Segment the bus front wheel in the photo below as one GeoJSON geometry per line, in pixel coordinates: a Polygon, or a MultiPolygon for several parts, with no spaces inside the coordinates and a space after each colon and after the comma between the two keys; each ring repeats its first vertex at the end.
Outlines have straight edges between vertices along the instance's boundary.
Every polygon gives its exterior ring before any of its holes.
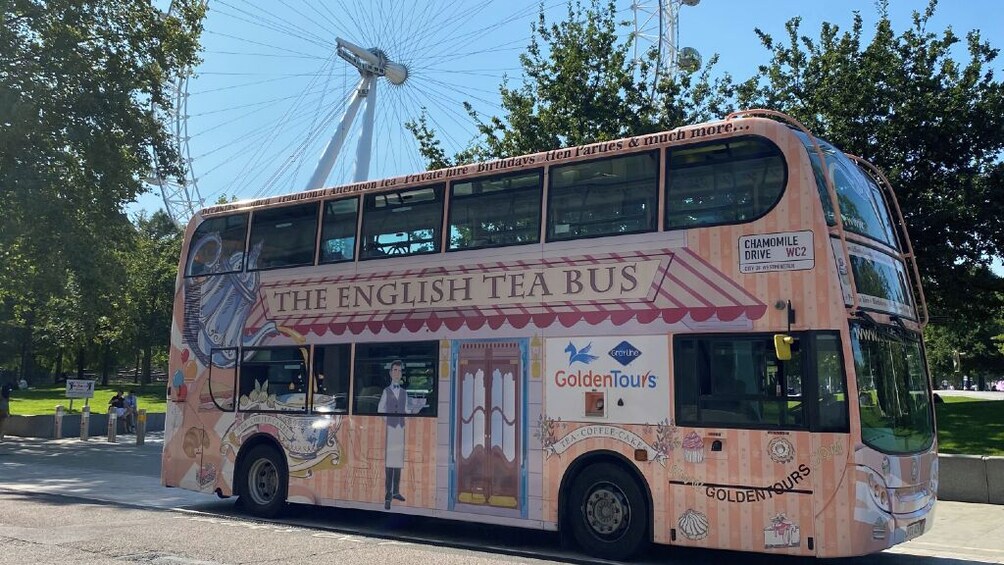
{"type": "Polygon", "coordinates": [[[239,475],[240,479],[239,501],[242,507],[254,516],[265,518],[273,518],[279,515],[285,506],[288,483],[286,468],[279,452],[273,447],[266,445],[259,445],[252,448],[243,460],[242,469],[239,475]]]}
{"type": "Polygon", "coordinates": [[[626,560],[638,553],[647,545],[648,507],[643,493],[637,481],[619,466],[609,463],[596,463],[587,467],[575,478],[566,500],[565,519],[573,537],[580,547],[589,555],[611,560],[626,560]]]}

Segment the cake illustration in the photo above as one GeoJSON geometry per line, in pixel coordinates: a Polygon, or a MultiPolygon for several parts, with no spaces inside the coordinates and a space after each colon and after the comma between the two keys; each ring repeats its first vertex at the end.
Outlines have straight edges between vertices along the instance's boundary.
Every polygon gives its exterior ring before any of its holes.
{"type": "Polygon", "coordinates": [[[196,476],[197,481],[201,487],[205,487],[215,482],[217,473],[215,465],[210,463],[201,467],[196,476]]]}
{"type": "Polygon", "coordinates": [[[698,463],[703,462],[704,456],[704,443],[700,436],[695,432],[692,431],[684,437],[682,444],[685,460],[689,462],[698,463]]]}
{"type": "Polygon", "coordinates": [[[770,524],[764,530],[765,549],[776,548],[798,547],[800,544],[800,531],[798,526],[793,524],[783,513],[779,513],[772,519],[770,524]]]}
{"type": "Polygon", "coordinates": [[[768,449],[770,458],[774,461],[782,464],[790,462],[794,457],[794,448],[790,442],[784,438],[774,438],[769,442],[768,449]]]}
{"type": "Polygon", "coordinates": [[[708,519],[706,515],[692,509],[688,509],[679,517],[678,526],[683,535],[690,540],[699,540],[707,537],[709,529],[708,519]]]}

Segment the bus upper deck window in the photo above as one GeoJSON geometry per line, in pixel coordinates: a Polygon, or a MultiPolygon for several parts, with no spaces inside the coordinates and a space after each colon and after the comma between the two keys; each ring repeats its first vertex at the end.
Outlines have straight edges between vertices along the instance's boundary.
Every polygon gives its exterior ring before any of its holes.
{"type": "Polygon", "coordinates": [[[747,137],[727,141],[685,146],[669,151],[666,186],[666,229],[699,227],[752,221],[764,215],[780,200],[787,178],[787,169],[781,152],[774,144],[763,138],[747,137]]]}
{"type": "Polygon", "coordinates": [[[244,213],[208,219],[198,226],[190,241],[189,253],[186,268],[186,276],[199,276],[235,272],[243,270],[244,250],[248,215],[244,213]]]}
{"type": "Polygon", "coordinates": [[[255,211],[252,220],[250,247],[251,247],[249,269],[262,269],[308,265],[313,263],[315,245],[318,207],[316,203],[255,211]]]}

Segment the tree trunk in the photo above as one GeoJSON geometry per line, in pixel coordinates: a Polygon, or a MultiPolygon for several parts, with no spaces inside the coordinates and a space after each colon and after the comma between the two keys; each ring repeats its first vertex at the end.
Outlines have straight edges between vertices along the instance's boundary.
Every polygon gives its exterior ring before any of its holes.
{"type": "Polygon", "coordinates": [[[34,354],[32,349],[33,329],[34,317],[33,312],[28,311],[26,315],[24,329],[22,333],[21,354],[18,379],[32,380],[29,378],[34,372],[34,354]]]}
{"type": "Polygon", "coordinates": [[[101,376],[102,386],[107,387],[109,378],[109,366],[110,346],[106,341],[102,347],[102,359],[101,376]]]}
{"type": "Polygon", "coordinates": [[[85,349],[82,345],[78,350],[77,357],[77,379],[84,379],[85,361],[85,357],[86,353],[85,349]]]}
{"type": "Polygon", "coordinates": [[[18,380],[27,378],[29,350],[28,341],[28,330],[25,330],[22,335],[21,352],[18,371],[18,380]]]}
{"type": "Polygon", "coordinates": [[[55,367],[55,372],[53,381],[57,385],[62,377],[63,369],[63,358],[64,352],[61,347],[57,349],[57,355],[55,367]]]}
{"type": "Polygon", "coordinates": [[[134,372],[134,384],[138,384],[140,375],[141,356],[141,352],[137,350],[137,354],[134,372]]]}
{"type": "Polygon", "coordinates": [[[151,381],[152,346],[152,345],[147,344],[143,349],[142,354],[142,366],[141,381],[143,385],[149,384],[151,381]]]}

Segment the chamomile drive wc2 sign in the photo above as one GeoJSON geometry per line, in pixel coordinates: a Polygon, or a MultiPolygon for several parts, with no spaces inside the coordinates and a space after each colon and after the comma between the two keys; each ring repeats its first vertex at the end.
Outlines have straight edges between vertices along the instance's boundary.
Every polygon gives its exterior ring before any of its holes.
{"type": "Polygon", "coordinates": [[[788,271],[812,269],[814,265],[813,231],[799,231],[741,236],[738,243],[740,273],[754,273],[776,271],[788,271]]]}

